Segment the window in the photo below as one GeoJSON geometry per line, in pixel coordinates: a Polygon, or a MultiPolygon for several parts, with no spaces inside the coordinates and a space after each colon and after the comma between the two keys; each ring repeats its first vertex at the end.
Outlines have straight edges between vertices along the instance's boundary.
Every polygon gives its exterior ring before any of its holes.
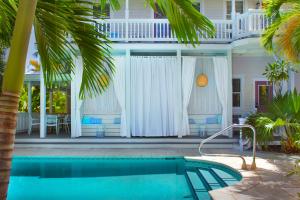
{"type": "MultiPolygon", "coordinates": [[[[235,2],[236,12],[242,14],[244,9],[244,2],[240,0],[235,2]]],[[[231,1],[226,1],[226,19],[231,19],[231,1]]]]}
{"type": "Polygon", "coordinates": [[[232,81],[232,88],[233,92],[232,96],[233,102],[233,107],[241,107],[241,79],[237,78],[234,78],[232,81]]]}
{"type": "Polygon", "coordinates": [[[272,82],[266,81],[255,81],[255,108],[257,108],[259,112],[260,111],[265,111],[267,105],[272,101],[273,95],[273,87],[271,83],[272,82]]]}
{"type": "Polygon", "coordinates": [[[93,7],[93,18],[96,19],[102,19],[104,18],[109,19],[110,17],[110,5],[108,4],[106,4],[104,9],[102,12],[101,5],[99,4],[94,4],[93,7]]]}
{"type": "MultiPolygon", "coordinates": [[[[154,18],[157,19],[166,19],[167,17],[163,14],[161,10],[157,5],[156,3],[156,11],[154,13],[154,18]]],[[[198,10],[199,12],[201,11],[201,7],[200,2],[197,2],[193,3],[194,8],[198,10]]]]}

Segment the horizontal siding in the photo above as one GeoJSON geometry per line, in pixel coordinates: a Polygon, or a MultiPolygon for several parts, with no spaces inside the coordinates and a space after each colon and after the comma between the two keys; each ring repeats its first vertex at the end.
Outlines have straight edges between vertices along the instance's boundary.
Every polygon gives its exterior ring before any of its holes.
{"type": "MultiPolygon", "coordinates": [[[[224,19],[225,9],[225,0],[211,0],[207,1],[203,0],[198,0],[196,1],[202,3],[202,9],[204,13],[208,18],[213,19],[224,19]]],[[[129,0],[129,18],[137,19],[148,18],[153,18],[153,11],[149,6],[145,8],[145,1],[143,0],[129,0]]],[[[121,5],[121,9],[116,11],[111,11],[111,18],[114,19],[120,19],[125,18],[125,0],[120,0],[121,5]]],[[[244,9],[245,11],[249,9],[255,9],[257,1],[255,0],[244,0],[244,9]]]]}

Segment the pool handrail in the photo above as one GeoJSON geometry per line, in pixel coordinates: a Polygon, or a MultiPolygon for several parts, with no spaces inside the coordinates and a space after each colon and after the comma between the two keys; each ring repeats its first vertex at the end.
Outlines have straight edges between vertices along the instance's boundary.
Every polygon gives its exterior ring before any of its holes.
{"type": "MultiPolygon", "coordinates": [[[[230,130],[234,128],[248,128],[252,130],[253,134],[253,158],[251,166],[251,170],[255,170],[256,168],[256,160],[255,162],[256,156],[256,132],[255,128],[251,125],[247,124],[233,124],[220,131],[201,141],[201,142],[199,146],[199,151],[200,155],[204,155],[205,154],[201,153],[201,150],[204,144],[225,133],[225,132],[230,130]]],[[[244,162],[244,158],[241,156],[243,160],[244,162]]]]}

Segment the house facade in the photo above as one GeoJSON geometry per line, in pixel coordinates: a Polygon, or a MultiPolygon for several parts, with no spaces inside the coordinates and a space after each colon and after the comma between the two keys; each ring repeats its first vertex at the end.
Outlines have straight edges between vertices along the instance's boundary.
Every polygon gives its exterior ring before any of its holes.
{"type": "MultiPolygon", "coordinates": [[[[97,20],[97,12],[99,8],[95,5],[95,19],[100,23],[95,27],[100,31],[105,32],[112,42],[112,52],[116,68],[114,79],[110,81],[108,88],[103,94],[93,98],[79,99],[78,95],[82,72],[81,59],[77,60],[77,70],[70,84],[69,113],[71,117],[70,137],[94,137],[103,133],[107,137],[182,137],[195,136],[205,137],[212,134],[233,123],[237,123],[239,117],[245,117],[250,113],[262,108],[273,95],[273,87],[262,74],[267,64],[275,61],[273,56],[266,53],[260,44],[260,36],[264,30],[271,22],[264,14],[259,0],[198,0],[194,7],[213,21],[217,32],[213,38],[200,38],[201,44],[195,47],[178,43],[166,18],[159,11],[155,12],[150,8],[146,6],[143,0],[121,0],[122,9],[114,12],[108,5],[106,9],[108,16],[106,20],[97,20]]],[[[46,89],[44,85],[43,78],[39,73],[32,73],[28,68],[25,81],[29,88],[36,84],[40,86],[41,95],[40,102],[39,127],[39,136],[43,138],[47,137],[46,89]]],[[[28,129],[32,109],[28,109],[28,113],[20,113],[18,121],[18,132],[28,129]]],[[[290,72],[290,79],[284,86],[285,90],[296,88],[300,91],[300,73],[290,72]]],[[[233,137],[231,132],[228,137],[233,137]]],[[[32,94],[29,94],[29,102],[32,94]]]]}

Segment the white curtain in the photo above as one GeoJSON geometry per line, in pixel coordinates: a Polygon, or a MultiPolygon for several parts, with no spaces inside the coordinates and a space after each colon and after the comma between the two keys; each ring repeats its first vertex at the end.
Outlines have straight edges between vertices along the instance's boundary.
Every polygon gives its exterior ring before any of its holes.
{"type": "Polygon", "coordinates": [[[183,108],[182,113],[183,111],[182,118],[182,136],[189,135],[190,131],[189,127],[188,108],[189,103],[192,90],[193,86],[195,70],[196,58],[194,57],[183,57],[182,62],[182,102],[183,108]]]}
{"type": "Polygon", "coordinates": [[[221,114],[222,112],[222,107],[219,100],[216,87],[214,70],[213,59],[212,57],[206,57],[208,58],[202,57],[204,58],[198,58],[196,62],[195,73],[194,78],[193,87],[188,108],[188,113],[192,115],[214,115],[221,114]],[[196,81],[197,77],[202,73],[204,73],[208,78],[208,85],[204,87],[198,87],[196,81]]]}
{"type": "Polygon", "coordinates": [[[81,111],[82,101],[79,97],[80,89],[82,80],[83,68],[82,64],[82,60],[80,57],[76,62],[76,66],[74,75],[72,79],[71,88],[72,86],[72,92],[74,92],[72,101],[74,102],[74,110],[75,114],[71,116],[76,118],[74,119],[76,120],[72,119],[73,124],[72,122],[71,129],[71,137],[74,138],[82,136],[81,127],[81,111]]]}
{"type": "Polygon", "coordinates": [[[126,88],[125,86],[126,82],[125,75],[126,77],[125,68],[126,68],[125,61],[125,57],[114,57],[114,62],[116,69],[115,68],[115,73],[113,79],[115,93],[117,97],[119,104],[121,108],[121,136],[124,137],[130,137],[130,133],[127,128],[126,109],[126,88]]]}
{"type": "Polygon", "coordinates": [[[229,124],[228,123],[229,120],[228,115],[228,95],[232,95],[228,93],[229,82],[228,75],[229,75],[227,59],[226,57],[215,57],[213,58],[214,66],[215,78],[218,95],[220,102],[222,106],[222,128],[226,128],[229,124]]]}
{"type": "Polygon", "coordinates": [[[151,56],[147,57],[138,56],[134,57],[131,57],[131,117],[130,124],[132,136],[144,136],[149,137],[154,136],[177,136],[181,131],[182,108],[181,91],[181,67],[178,63],[176,57],[163,57],[151,56]]]}
{"type": "Polygon", "coordinates": [[[108,87],[103,93],[91,98],[87,97],[84,99],[82,107],[82,114],[85,115],[117,115],[121,114],[121,110],[118,99],[116,95],[115,89],[114,82],[112,79],[108,87]]]}

